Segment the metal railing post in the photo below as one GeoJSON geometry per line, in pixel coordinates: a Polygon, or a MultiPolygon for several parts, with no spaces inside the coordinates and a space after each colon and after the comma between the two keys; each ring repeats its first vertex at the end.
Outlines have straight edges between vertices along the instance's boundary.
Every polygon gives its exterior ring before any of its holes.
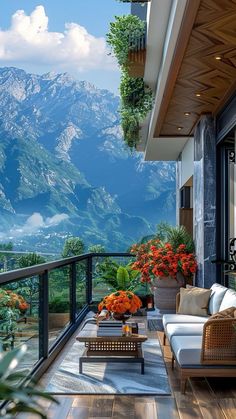
{"type": "Polygon", "coordinates": [[[39,275],[39,358],[47,358],[48,356],[48,344],[49,338],[48,315],[48,272],[46,269],[44,273],[39,275]]]}
{"type": "Polygon", "coordinates": [[[74,261],[70,266],[70,319],[72,323],[75,323],[76,317],[76,264],[74,261]]]}
{"type": "Polygon", "coordinates": [[[92,302],[92,256],[88,256],[87,260],[87,264],[86,281],[86,298],[87,304],[91,304],[92,302]]]}

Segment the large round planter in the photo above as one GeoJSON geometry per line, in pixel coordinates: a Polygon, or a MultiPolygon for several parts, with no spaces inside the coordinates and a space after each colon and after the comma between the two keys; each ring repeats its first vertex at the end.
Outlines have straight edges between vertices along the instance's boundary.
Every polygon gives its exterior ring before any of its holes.
{"type": "Polygon", "coordinates": [[[48,319],[49,329],[55,329],[62,328],[68,323],[69,323],[70,318],[70,314],[68,313],[49,313],[48,315],[48,319]]]}
{"type": "Polygon", "coordinates": [[[155,306],[158,310],[168,312],[175,312],[176,308],[176,296],[179,291],[180,287],[184,286],[185,282],[184,278],[181,274],[177,274],[177,280],[170,277],[164,277],[160,278],[158,277],[152,280],[152,284],[154,289],[154,298],[155,306]]]}

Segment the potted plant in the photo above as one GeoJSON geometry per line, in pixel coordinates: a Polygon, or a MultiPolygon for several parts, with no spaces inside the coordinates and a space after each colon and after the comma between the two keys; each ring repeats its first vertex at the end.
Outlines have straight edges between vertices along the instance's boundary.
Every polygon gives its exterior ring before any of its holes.
{"type": "Polygon", "coordinates": [[[168,242],[165,243],[160,240],[155,238],[150,240],[146,243],[134,245],[131,249],[131,253],[136,253],[136,261],[133,265],[133,269],[135,269],[141,273],[141,282],[147,283],[145,282],[151,283],[154,288],[154,294],[155,304],[157,308],[175,310],[175,298],[180,286],[185,285],[185,278],[189,278],[196,272],[197,266],[195,255],[189,252],[185,244],[181,244],[176,247],[168,242]]]}
{"type": "Polygon", "coordinates": [[[55,297],[49,301],[49,316],[48,314],[49,322],[49,329],[55,329],[64,327],[69,321],[70,319],[70,305],[69,301],[67,301],[60,296],[56,296],[58,297],[55,297]]]}
{"type": "Polygon", "coordinates": [[[17,322],[22,314],[26,314],[25,313],[28,308],[28,305],[25,300],[22,296],[10,290],[1,289],[0,292],[0,335],[2,342],[3,348],[6,349],[9,347],[14,348],[15,331],[17,330],[17,322]]]}
{"type": "Polygon", "coordinates": [[[111,47],[115,55],[120,66],[128,66],[128,59],[129,51],[135,50],[140,39],[144,37],[146,31],[145,27],[145,23],[137,16],[129,14],[130,15],[119,16],[115,16],[115,22],[110,22],[110,30],[106,37],[108,45],[111,47]]]}

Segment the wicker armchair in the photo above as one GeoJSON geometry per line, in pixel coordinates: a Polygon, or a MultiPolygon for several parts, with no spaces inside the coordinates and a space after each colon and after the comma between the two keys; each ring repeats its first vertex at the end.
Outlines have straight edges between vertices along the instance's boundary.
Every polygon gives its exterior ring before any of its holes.
{"type": "Polygon", "coordinates": [[[210,319],[204,324],[202,341],[201,362],[202,364],[213,365],[236,365],[236,318],[223,318],[221,319],[210,319]]]}

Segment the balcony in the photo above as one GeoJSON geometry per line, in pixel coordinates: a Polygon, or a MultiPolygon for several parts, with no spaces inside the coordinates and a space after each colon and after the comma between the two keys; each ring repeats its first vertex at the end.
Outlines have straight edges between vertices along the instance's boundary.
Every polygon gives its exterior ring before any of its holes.
{"type": "MultiPolygon", "coordinates": [[[[1,289],[7,290],[11,288],[15,293],[21,289],[28,293],[27,301],[30,305],[26,314],[19,319],[15,333],[8,337],[9,347],[4,349],[8,350],[26,343],[28,347],[28,359],[19,365],[19,370],[27,368],[30,375],[37,379],[41,377],[40,384],[45,388],[61,362],[66,356],[75,340],[84,318],[89,311],[96,307],[97,303],[109,291],[106,283],[98,283],[97,266],[108,258],[121,263],[126,263],[134,257],[128,253],[119,253],[97,254],[93,253],[65,259],[0,274],[1,289]],[[65,316],[61,323],[53,323],[51,317],[55,293],[59,293],[64,299],[64,307],[63,312],[65,316]]],[[[171,352],[168,344],[162,348],[171,389],[171,396],[132,396],[106,395],[100,396],[96,394],[87,396],[66,394],[56,396],[61,405],[46,403],[48,417],[72,418],[82,415],[86,418],[95,417],[121,418],[125,416],[137,418],[171,418],[194,417],[203,418],[209,410],[213,417],[228,419],[234,416],[236,396],[235,379],[216,378],[212,379],[196,378],[189,380],[186,395],[181,395],[178,371],[171,369],[171,352]]],[[[157,333],[160,341],[163,342],[163,332],[147,331],[148,338],[156,338],[157,333]]],[[[134,320],[146,323],[145,316],[134,320]]],[[[32,419],[33,415],[29,414],[20,417],[32,419]]]]}
{"type": "Polygon", "coordinates": [[[134,40],[131,37],[129,45],[129,50],[127,64],[128,72],[131,78],[132,77],[143,77],[144,75],[145,64],[146,56],[146,35],[142,37],[134,40]]]}

